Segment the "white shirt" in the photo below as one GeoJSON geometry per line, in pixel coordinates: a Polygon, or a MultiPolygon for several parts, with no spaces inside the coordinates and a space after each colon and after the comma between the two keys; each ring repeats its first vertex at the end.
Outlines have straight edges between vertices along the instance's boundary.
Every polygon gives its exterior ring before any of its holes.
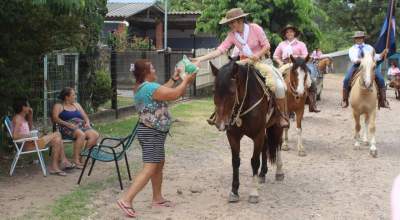
{"type": "MultiPolygon", "coordinates": [[[[352,63],[356,63],[362,58],[360,57],[359,56],[359,44],[354,44],[349,50],[349,57],[352,63]]],[[[363,43],[363,47],[362,49],[364,54],[368,53],[372,53],[374,50],[374,49],[371,45],[363,43]]],[[[380,54],[375,54],[375,58],[374,56],[375,61],[378,61],[382,59],[380,54]]]]}

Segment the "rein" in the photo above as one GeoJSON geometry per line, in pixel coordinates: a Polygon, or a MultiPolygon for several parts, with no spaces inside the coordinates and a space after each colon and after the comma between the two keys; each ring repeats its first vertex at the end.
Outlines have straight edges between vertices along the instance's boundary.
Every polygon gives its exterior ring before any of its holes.
{"type": "Polygon", "coordinates": [[[242,101],[240,102],[239,98],[239,94],[238,87],[236,88],[235,99],[235,103],[232,108],[231,122],[229,123],[232,125],[236,124],[238,126],[236,127],[241,127],[242,123],[242,119],[240,117],[244,116],[250,112],[254,109],[261,103],[265,96],[270,97],[268,92],[266,88],[263,86],[262,81],[256,74],[256,78],[258,82],[259,82],[263,90],[263,94],[260,99],[249,108],[247,110],[243,111],[243,107],[247,96],[248,84],[250,68],[250,65],[248,65],[246,76],[245,91],[245,93],[242,101]],[[238,110],[235,114],[235,110],[237,106],[239,106],[238,110]]]}
{"type": "MultiPolygon", "coordinates": [[[[294,87],[292,82],[292,78],[291,76],[292,70],[290,70],[289,75],[289,90],[293,96],[297,99],[300,97],[298,93],[294,87]]],[[[304,79],[304,87],[307,87],[305,86],[308,75],[306,72],[304,79]]]]}

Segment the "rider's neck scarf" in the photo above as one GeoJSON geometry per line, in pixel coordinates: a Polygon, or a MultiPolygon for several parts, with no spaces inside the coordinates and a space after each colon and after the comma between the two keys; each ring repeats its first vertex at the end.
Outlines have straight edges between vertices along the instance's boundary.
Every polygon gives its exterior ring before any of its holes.
{"type": "Polygon", "coordinates": [[[243,39],[238,32],[235,32],[234,34],[236,39],[242,46],[242,51],[243,55],[247,57],[251,57],[253,54],[253,53],[249,46],[247,42],[249,34],[250,28],[248,24],[244,24],[243,39]]]}
{"type": "Polygon", "coordinates": [[[293,41],[286,40],[287,44],[283,49],[283,57],[287,57],[285,58],[291,57],[289,56],[293,54],[293,49],[292,45],[296,43],[297,41],[296,37],[295,39],[291,40],[293,41]]]}

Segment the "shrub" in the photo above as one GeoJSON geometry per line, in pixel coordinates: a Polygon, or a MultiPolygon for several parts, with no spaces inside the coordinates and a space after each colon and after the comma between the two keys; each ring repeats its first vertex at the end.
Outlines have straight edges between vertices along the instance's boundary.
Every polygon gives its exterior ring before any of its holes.
{"type": "Polygon", "coordinates": [[[110,100],[112,95],[111,80],[110,73],[108,72],[104,69],[101,69],[95,72],[95,79],[93,84],[91,100],[92,100],[92,105],[95,111],[97,110],[99,106],[105,103],[109,100],[110,100]]]}

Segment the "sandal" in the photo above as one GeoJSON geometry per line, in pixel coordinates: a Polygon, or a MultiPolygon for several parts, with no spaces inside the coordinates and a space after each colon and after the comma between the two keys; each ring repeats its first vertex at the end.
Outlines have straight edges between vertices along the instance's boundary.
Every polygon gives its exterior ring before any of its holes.
{"type": "Polygon", "coordinates": [[[51,175],[66,176],[67,176],[67,173],[63,171],[59,170],[61,171],[49,171],[50,176],[51,175]]]}
{"type": "Polygon", "coordinates": [[[119,200],[118,199],[117,204],[121,210],[125,211],[124,212],[128,217],[135,218],[137,215],[136,211],[131,207],[125,204],[122,200],[119,200]]]}
{"type": "Polygon", "coordinates": [[[84,165],[78,164],[73,164],[76,166],[73,168],[78,169],[83,169],[84,165]]]}
{"type": "Polygon", "coordinates": [[[69,164],[71,165],[67,165],[67,163],[63,163],[64,167],[64,169],[68,170],[76,168],[76,164],[72,163],[69,164]]]}
{"type": "Polygon", "coordinates": [[[174,207],[175,205],[172,201],[168,200],[163,200],[165,201],[158,202],[154,202],[152,203],[152,207],[174,207]]]}

